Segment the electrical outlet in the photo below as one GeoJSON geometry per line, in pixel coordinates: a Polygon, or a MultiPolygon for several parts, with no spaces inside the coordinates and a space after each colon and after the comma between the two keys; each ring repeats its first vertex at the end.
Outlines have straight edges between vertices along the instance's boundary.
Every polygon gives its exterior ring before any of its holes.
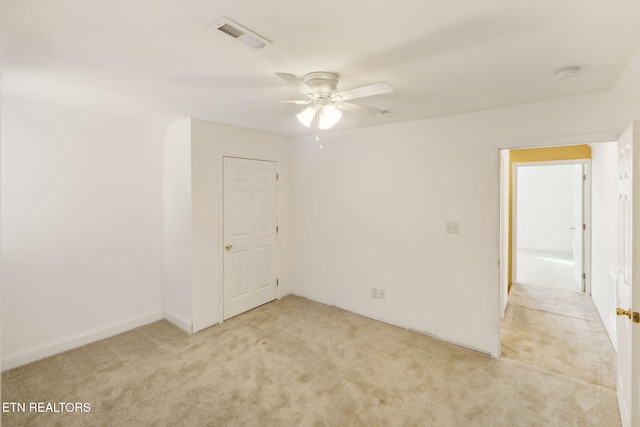
{"type": "Polygon", "coordinates": [[[459,222],[455,221],[447,221],[446,224],[446,230],[445,228],[446,233],[457,234],[459,233],[459,222]]]}
{"type": "Polygon", "coordinates": [[[372,297],[375,298],[379,298],[379,289],[377,288],[372,288],[372,297]]]}
{"type": "Polygon", "coordinates": [[[385,290],[383,289],[379,289],[379,298],[381,299],[385,299],[385,290]]]}

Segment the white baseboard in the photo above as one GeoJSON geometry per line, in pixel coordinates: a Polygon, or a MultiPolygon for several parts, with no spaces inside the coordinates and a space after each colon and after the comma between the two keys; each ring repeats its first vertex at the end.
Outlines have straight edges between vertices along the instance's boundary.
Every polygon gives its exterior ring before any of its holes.
{"type": "Polygon", "coordinates": [[[366,314],[362,314],[335,304],[329,304],[299,295],[297,295],[315,302],[334,307],[369,319],[388,324],[389,325],[414,332],[423,335],[461,347],[494,357],[499,357],[501,354],[492,351],[475,347],[453,340],[442,337],[433,332],[420,330],[404,325],[387,320],[380,319],[366,314]]]}
{"type": "Polygon", "coordinates": [[[74,335],[25,350],[4,356],[1,361],[1,366],[3,371],[10,369],[56,354],[125,332],[140,326],[164,319],[163,318],[163,309],[157,309],[140,315],[134,316],[124,320],[112,323],[74,335]]]}
{"type": "Polygon", "coordinates": [[[164,319],[165,319],[178,327],[191,335],[193,332],[193,326],[191,321],[180,315],[170,310],[164,309],[164,319]]]}

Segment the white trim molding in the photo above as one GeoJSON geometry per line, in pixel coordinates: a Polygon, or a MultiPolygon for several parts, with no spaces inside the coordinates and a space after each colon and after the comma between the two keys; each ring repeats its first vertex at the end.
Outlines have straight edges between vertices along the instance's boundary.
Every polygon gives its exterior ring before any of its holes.
{"type": "Polygon", "coordinates": [[[188,319],[170,310],[164,309],[164,319],[165,319],[189,334],[193,334],[193,323],[188,319]]]}
{"type": "Polygon", "coordinates": [[[1,362],[2,370],[7,370],[50,356],[75,348],[106,338],[122,333],[153,322],[158,321],[163,319],[163,309],[155,310],[102,326],[57,340],[8,355],[2,358],[1,362]]]}

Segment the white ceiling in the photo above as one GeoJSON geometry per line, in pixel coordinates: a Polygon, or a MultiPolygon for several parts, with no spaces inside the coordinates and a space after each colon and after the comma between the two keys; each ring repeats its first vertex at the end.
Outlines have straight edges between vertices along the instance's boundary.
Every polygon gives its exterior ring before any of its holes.
{"type": "Polygon", "coordinates": [[[640,46],[640,1],[632,0],[345,0],[2,0],[2,91],[45,100],[124,114],[171,120],[193,117],[289,136],[313,133],[298,122],[294,115],[305,107],[288,104],[249,104],[251,100],[297,99],[301,94],[275,75],[276,71],[303,75],[312,71],[334,71],[341,76],[339,91],[384,80],[395,88],[395,93],[360,99],[361,104],[394,110],[396,117],[368,117],[346,112],[334,129],[341,130],[474,111],[610,89],[640,46]],[[226,16],[274,42],[265,48],[257,51],[215,30],[211,24],[226,16]],[[571,65],[581,65],[584,71],[576,78],[565,80],[553,79],[554,70],[571,65]]]}

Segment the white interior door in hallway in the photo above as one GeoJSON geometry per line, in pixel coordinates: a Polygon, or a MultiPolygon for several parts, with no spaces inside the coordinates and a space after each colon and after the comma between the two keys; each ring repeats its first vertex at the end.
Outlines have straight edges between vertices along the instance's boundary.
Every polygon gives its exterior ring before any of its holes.
{"type": "Polygon", "coordinates": [[[640,253],[640,227],[633,226],[640,224],[640,171],[637,165],[640,158],[640,131],[638,122],[634,122],[624,133],[619,140],[619,266],[617,285],[617,315],[616,331],[618,355],[617,366],[617,395],[623,427],[640,426],[640,322],[640,314],[636,311],[640,311],[640,278],[635,276],[638,269],[638,263],[634,261],[634,253],[640,253]]]}
{"type": "Polygon", "coordinates": [[[227,319],[277,298],[277,253],[276,249],[277,233],[277,163],[269,161],[224,157],[223,228],[225,246],[223,266],[223,289],[224,297],[223,318],[227,319]]]}

